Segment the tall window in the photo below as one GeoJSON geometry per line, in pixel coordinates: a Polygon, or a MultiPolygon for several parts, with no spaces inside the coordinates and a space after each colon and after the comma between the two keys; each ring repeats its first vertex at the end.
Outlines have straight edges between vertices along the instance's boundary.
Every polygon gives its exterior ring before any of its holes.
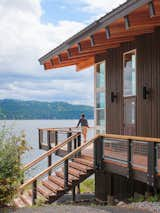
{"type": "Polygon", "coordinates": [[[95,120],[96,132],[99,133],[104,133],[106,128],[105,129],[106,124],[105,113],[105,94],[105,62],[103,62],[98,64],[97,64],[95,68],[95,120]]]}
{"type": "Polygon", "coordinates": [[[137,134],[136,133],[136,50],[133,50],[123,54],[123,89],[124,107],[124,134],[133,135],[137,134]]]}

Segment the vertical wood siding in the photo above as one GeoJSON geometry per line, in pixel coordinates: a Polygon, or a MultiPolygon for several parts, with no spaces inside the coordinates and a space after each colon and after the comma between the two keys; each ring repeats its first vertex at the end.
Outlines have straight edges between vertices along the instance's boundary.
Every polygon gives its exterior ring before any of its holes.
{"type": "Polygon", "coordinates": [[[97,56],[97,63],[101,60],[106,60],[106,101],[107,105],[106,110],[106,129],[108,133],[119,134],[123,134],[123,53],[129,51],[133,49],[137,49],[137,109],[136,116],[137,120],[136,135],[141,136],[156,137],[160,137],[160,28],[157,28],[153,34],[150,34],[139,36],[132,42],[124,43],[118,48],[108,50],[106,54],[101,56],[97,56]],[[143,86],[149,88],[151,93],[145,101],[143,98],[143,86]],[[111,92],[117,93],[118,97],[113,104],[111,101],[111,92]]]}

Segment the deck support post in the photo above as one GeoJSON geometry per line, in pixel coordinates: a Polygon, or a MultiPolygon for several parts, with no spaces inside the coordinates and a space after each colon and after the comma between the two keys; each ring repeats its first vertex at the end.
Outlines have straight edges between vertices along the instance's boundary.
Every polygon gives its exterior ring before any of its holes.
{"type": "Polygon", "coordinates": [[[77,194],[80,194],[80,184],[78,184],[77,187],[77,194]]]}
{"type": "Polygon", "coordinates": [[[72,189],[72,201],[75,202],[76,200],[76,195],[75,186],[73,186],[72,189]]]}
{"type": "Polygon", "coordinates": [[[66,191],[68,188],[68,160],[65,160],[64,163],[64,187],[66,191]]]}
{"type": "Polygon", "coordinates": [[[104,140],[102,136],[100,137],[99,137],[95,140],[94,145],[94,168],[97,170],[102,170],[103,168],[103,146],[104,140]]]}
{"type": "MultiPolygon", "coordinates": [[[[68,141],[67,148],[68,153],[72,152],[72,141],[70,141],[69,143],[68,141]]],[[[72,136],[71,128],[69,128],[69,133],[68,131],[67,136],[68,138],[72,136]]]]}
{"type": "Polygon", "coordinates": [[[155,189],[156,183],[156,177],[155,179],[156,173],[156,143],[148,143],[148,166],[147,181],[147,189],[149,193],[152,189],[155,189]]]}
{"type": "Polygon", "coordinates": [[[37,180],[35,180],[32,184],[32,204],[35,205],[36,204],[37,194],[37,180]]]}

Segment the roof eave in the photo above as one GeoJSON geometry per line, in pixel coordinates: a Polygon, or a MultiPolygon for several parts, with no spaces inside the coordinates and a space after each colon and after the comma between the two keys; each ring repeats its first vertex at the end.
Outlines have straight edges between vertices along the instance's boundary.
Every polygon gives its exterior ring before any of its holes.
{"type": "Polygon", "coordinates": [[[99,30],[104,28],[112,23],[116,20],[125,16],[147,3],[151,2],[151,0],[128,0],[128,1],[121,5],[117,8],[113,10],[109,13],[104,16],[98,20],[94,22],[67,40],[59,46],[45,55],[39,59],[40,64],[44,64],[45,61],[48,60],[55,55],[57,55],[64,51],[68,49],[75,44],[80,42],[82,40],[92,35],[99,30]]]}

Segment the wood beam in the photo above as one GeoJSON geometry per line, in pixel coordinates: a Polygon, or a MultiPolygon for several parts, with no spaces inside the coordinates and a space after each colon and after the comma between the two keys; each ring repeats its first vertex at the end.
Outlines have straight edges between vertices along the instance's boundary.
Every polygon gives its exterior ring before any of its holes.
{"type": "Polygon", "coordinates": [[[54,65],[54,61],[52,57],[50,60],[50,61],[52,65],[53,67],[54,65]]]}
{"type": "Polygon", "coordinates": [[[77,44],[78,48],[78,52],[81,52],[82,50],[81,43],[80,42],[77,44]]]}
{"type": "Polygon", "coordinates": [[[72,56],[71,51],[70,49],[67,49],[67,57],[70,58],[72,56]]]}
{"type": "Polygon", "coordinates": [[[61,63],[62,61],[61,55],[58,55],[58,62],[61,63]]]}
{"type": "Polygon", "coordinates": [[[108,25],[105,29],[106,37],[107,40],[110,39],[111,35],[109,26],[108,25]]]}
{"type": "Polygon", "coordinates": [[[155,16],[156,14],[154,5],[153,1],[152,1],[148,3],[149,9],[149,14],[151,18],[155,16]]]}
{"type": "Polygon", "coordinates": [[[95,44],[94,36],[92,34],[90,37],[91,46],[92,48],[95,44]]]}
{"type": "Polygon", "coordinates": [[[128,15],[124,17],[125,24],[125,28],[127,31],[130,27],[130,23],[129,16],[128,15]]]}
{"type": "Polygon", "coordinates": [[[88,58],[88,59],[76,64],[76,71],[78,72],[83,70],[89,67],[94,65],[95,63],[95,57],[90,57],[92,58],[88,58]]]}

